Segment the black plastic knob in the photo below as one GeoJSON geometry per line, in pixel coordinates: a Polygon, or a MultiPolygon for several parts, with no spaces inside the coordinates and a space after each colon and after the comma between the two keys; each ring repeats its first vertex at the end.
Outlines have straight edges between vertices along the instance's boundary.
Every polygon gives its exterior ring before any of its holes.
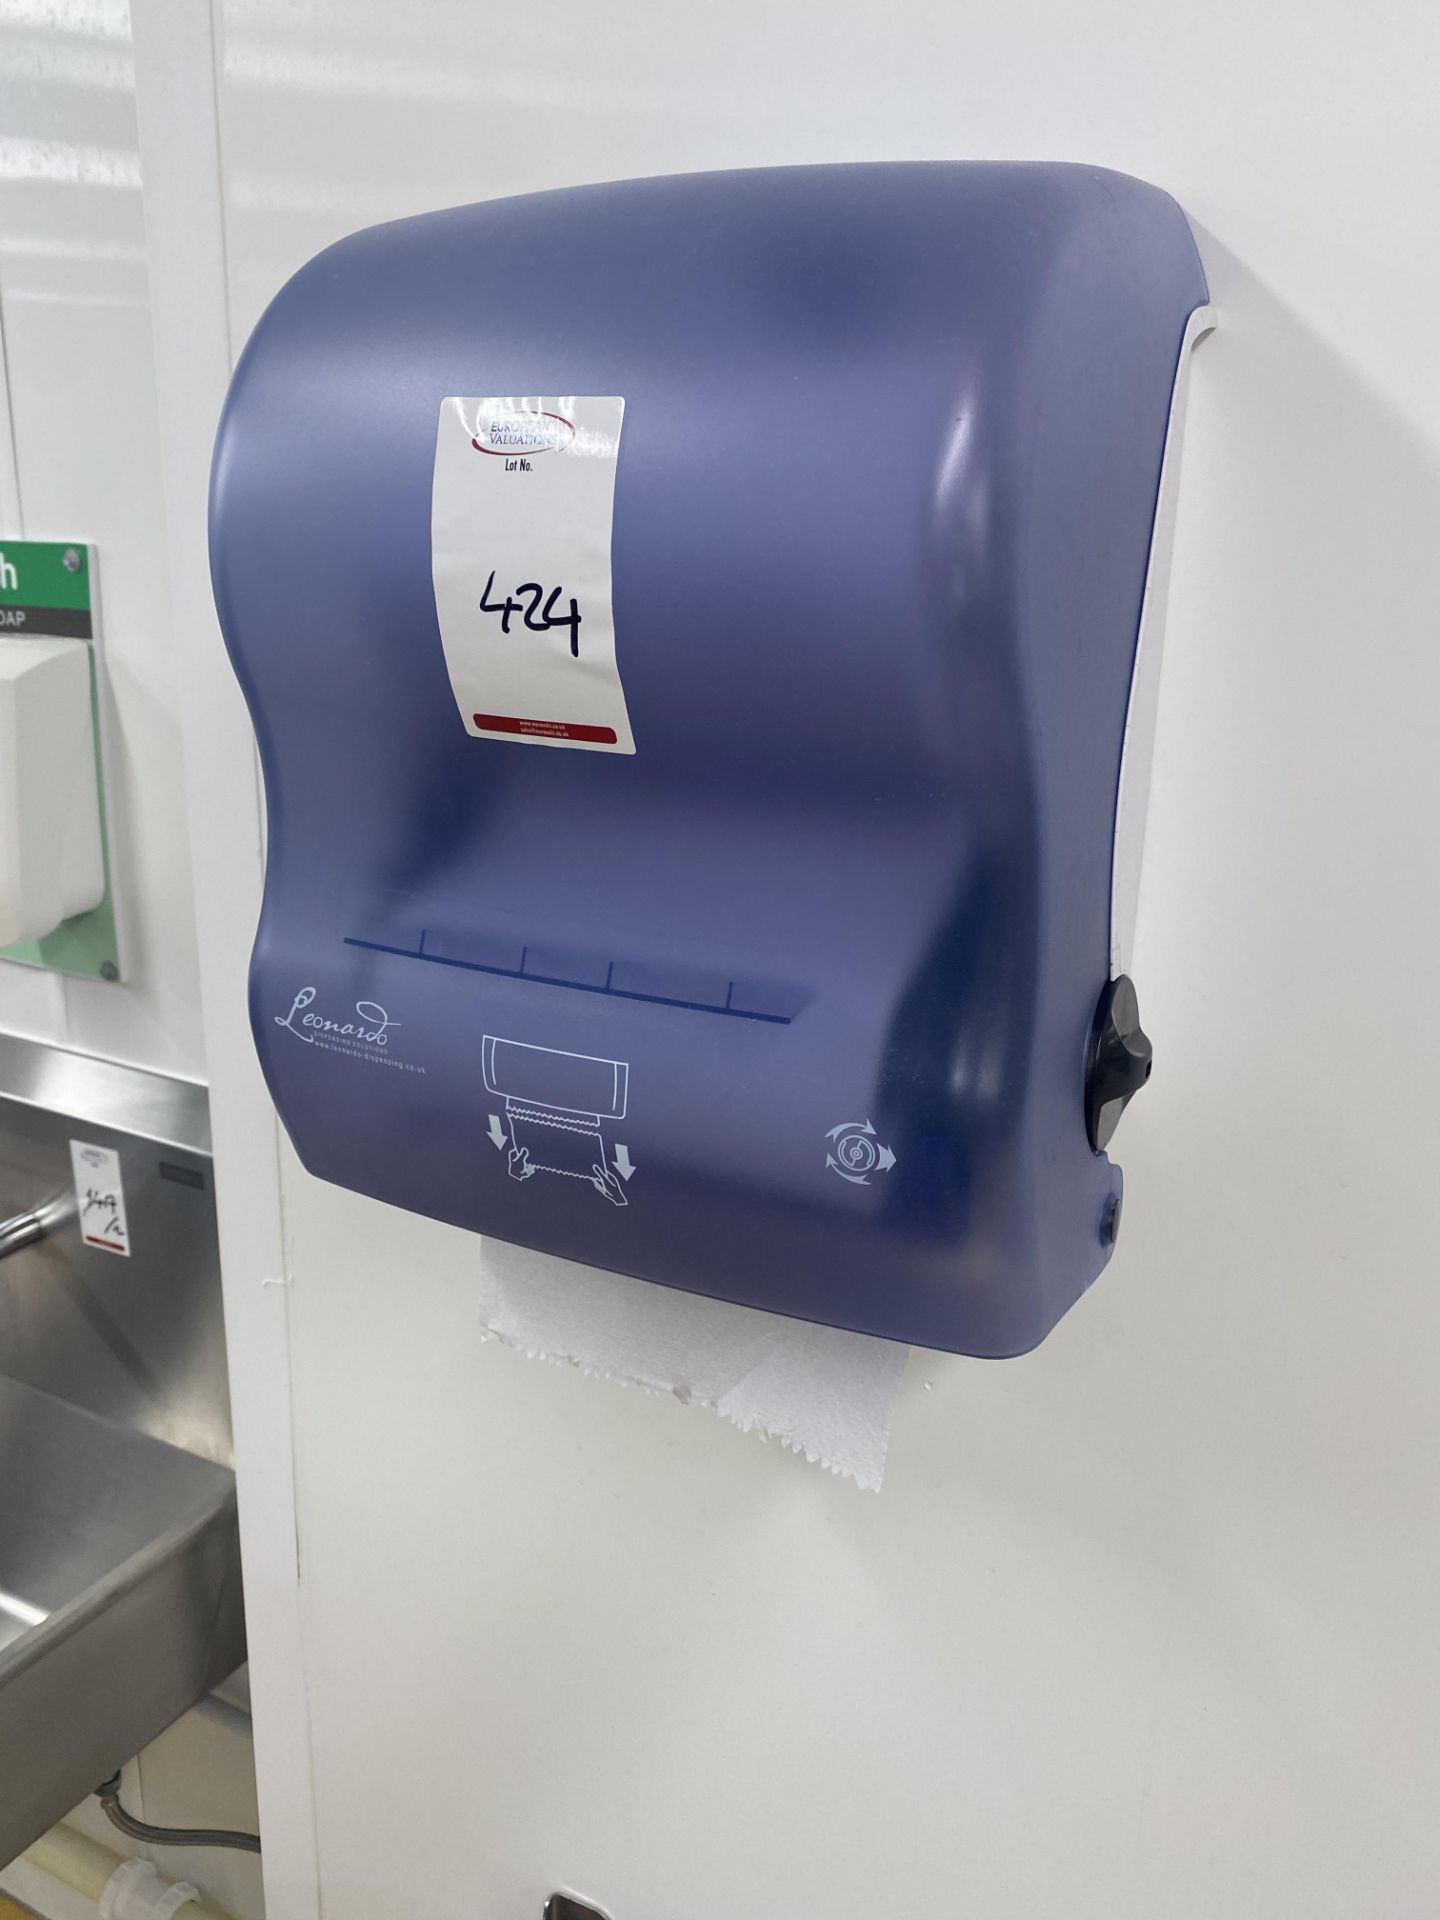
{"type": "Polygon", "coordinates": [[[1100,997],[1091,1033],[1086,1080],[1086,1123],[1090,1144],[1097,1152],[1108,1145],[1126,1105],[1149,1080],[1153,1063],[1153,1046],[1140,1025],[1136,991],[1130,977],[1122,975],[1107,984],[1100,997]]]}

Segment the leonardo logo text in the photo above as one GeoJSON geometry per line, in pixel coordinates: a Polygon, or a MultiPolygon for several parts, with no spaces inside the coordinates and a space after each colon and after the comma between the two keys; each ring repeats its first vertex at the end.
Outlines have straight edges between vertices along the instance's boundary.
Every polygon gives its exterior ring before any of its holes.
{"type": "Polygon", "coordinates": [[[354,1003],[354,1018],[337,1018],[313,1009],[318,990],[313,986],[303,986],[295,995],[287,1014],[275,1014],[274,1022],[305,1044],[409,1072],[424,1072],[424,1068],[402,1061],[391,1052],[391,1036],[400,1026],[377,1001],[359,1000],[354,1003]]]}

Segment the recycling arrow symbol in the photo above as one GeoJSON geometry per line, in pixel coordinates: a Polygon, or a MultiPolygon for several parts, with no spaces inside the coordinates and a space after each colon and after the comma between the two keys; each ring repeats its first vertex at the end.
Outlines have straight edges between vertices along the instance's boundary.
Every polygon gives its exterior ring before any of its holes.
{"type": "Polygon", "coordinates": [[[889,1146],[879,1141],[873,1123],[868,1118],[861,1122],[843,1122],[827,1131],[826,1138],[832,1144],[826,1155],[826,1166],[849,1183],[869,1185],[871,1173],[888,1171],[896,1165],[896,1156],[889,1146]]]}

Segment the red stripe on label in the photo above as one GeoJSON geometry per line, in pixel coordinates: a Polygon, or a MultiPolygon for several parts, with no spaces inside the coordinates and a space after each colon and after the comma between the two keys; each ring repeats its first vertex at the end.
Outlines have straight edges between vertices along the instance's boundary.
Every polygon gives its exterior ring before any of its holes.
{"type": "Polygon", "coordinates": [[[128,1250],[121,1244],[104,1239],[97,1235],[85,1234],[83,1238],[85,1243],[105,1249],[123,1253],[128,1250]]]}
{"type": "Polygon", "coordinates": [[[611,727],[478,713],[472,716],[474,725],[481,730],[508,734],[559,739],[601,744],[617,744],[617,734],[611,727]]]}

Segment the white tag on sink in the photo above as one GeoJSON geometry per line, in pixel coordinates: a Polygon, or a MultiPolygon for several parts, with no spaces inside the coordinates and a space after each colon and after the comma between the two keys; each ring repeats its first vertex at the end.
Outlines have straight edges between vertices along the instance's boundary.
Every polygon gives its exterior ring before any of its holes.
{"type": "Polygon", "coordinates": [[[129,1257],[130,1247],[119,1154],[113,1149],[73,1140],[70,1147],[76,1194],[77,1215],[83,1241],[86,1245],[129,1257]]]}

